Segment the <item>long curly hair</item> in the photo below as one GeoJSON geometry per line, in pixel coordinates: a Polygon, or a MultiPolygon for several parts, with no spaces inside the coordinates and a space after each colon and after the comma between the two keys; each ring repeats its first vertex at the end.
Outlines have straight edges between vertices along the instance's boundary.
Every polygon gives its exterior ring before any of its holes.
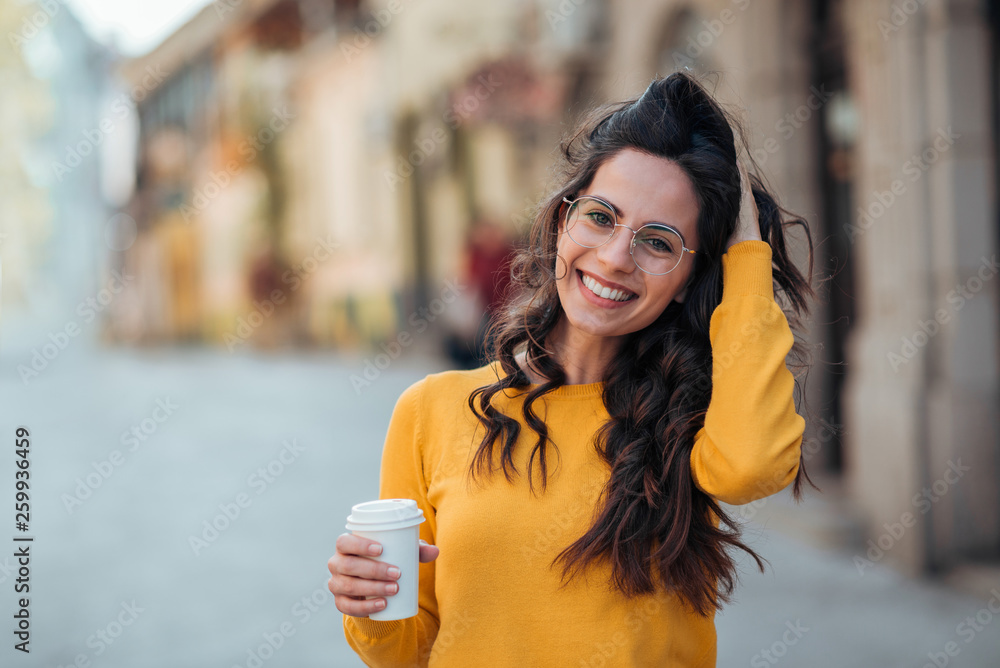
{"type": "MultiPolygon", "coordinates": [[[[595,435],[595,447],[611,469],[596,519],[588,531],[554,558],[563,564],[563,579],[595,561],[611,560],[613,586],[629,598],[656,591],[650,567],[656,567],[663,583],[703,615],[729,602],[737,580],[736,562],[727,547],[746,551],[763,571],[762,558],[740,540],[740,525],[712,498],[693,485],[690,457],[696,433],[703,425],[712,390],[712,353],[709,336],[710,319],[723,294],[722,257],[737,225],[741,192],[733,126],[743,134],[741,123],[727,113],[695,79],[681,71],[653,81],[640,97],[596,110],[562,143],[562,184],[540,204],[526,245],[511,264],[513,283],[521,290],[492,321],[489,353],[507,375],[472,392],[467,403],[486,431],[470,466],[470,474],[494,474],[494,446],[501,445],[501,468],[508,481],[516,470],[512,455],[521,429],[518,421],[495,408],[491,400],[498,392],[523,394],[523,420],[537,435],[526,472],[534,494],[532,469],[537,454],[543,490],[546,486],[548,429],[534,408],[539,398],[566,383],[566,373],[545,345],[562,313],[556,286],[556,248],[561,201],[587,189],[599,167],[626,147],[669,159],[681,167],[693,183],[699,205],[697,227],[700,246],[684,303],[672,302],[652,325],[626,336],[620,352],[603,373],[603,401],[611,418],[595,435]],[[521,352],[547,382],[533,387],[515,358],[521,352]]],[[[756,176],[751,174],[752,192],[757,206],[762,239],[771,246],[775,294],[793,330],[799,329],[814,290],[790,260],[786,247],[786,227],[801,226],[808,241],[810,277],[813,259],[812,239],[804,219],[783,220],[784,210],[756,176]]],[[[807,367],[804,344],[797,335],[789,360],[790,367],[807,367]]],[[[797,500],[807,475],[801,458],[792,491],[797,500]]],[[[796,399],[802,400],[801,388],[796,377],[796,399]]]]}

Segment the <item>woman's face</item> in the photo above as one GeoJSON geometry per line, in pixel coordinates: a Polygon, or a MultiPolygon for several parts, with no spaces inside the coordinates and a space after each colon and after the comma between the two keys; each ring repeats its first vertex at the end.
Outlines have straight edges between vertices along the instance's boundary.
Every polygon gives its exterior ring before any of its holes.
{"type": "MultiPolygon", "coordinates": [[[[565,262],[568,271],[557,282],[558,295],[568,325],[580,333],[602,337],[617,337],[641,330],[656,320],[672,300],[682,302],[686,294],[686,286],[694,268],[694,255],[684,253],[679,265],[665,275],[651,275],[639,269],[630,254],[632,235],[625,228],[618,228],[610,241],[596,248],[580,247],[565,232],[565,203],[559,225],[558,254],[565,262]],[[598,281],[597,292],[604,286],[626,292],[629,298],[622,302],[600,297],[584,283],[584,277],[598,281]]],[[[589,187],[575,196],[597,196],[618,209],[617,222],[635,230],[650,222],[666,223],[681,232],[687,249],[700,249],[697,233],[698,205],[693,185],[683,170],[672,161],[631,149],[623,149],[599,167],[589,187]]],[[[556,260],[557,275],[562,274],[563,262],[556,260]]]]}

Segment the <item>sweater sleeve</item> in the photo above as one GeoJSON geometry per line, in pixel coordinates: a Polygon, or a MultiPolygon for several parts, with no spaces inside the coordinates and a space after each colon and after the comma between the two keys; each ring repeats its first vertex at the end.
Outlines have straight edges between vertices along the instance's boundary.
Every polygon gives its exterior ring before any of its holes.
{"type": "Polygon", "coordinates": [[[696,435],[690,461],[693,479],[698,488],[718,500],[737,506],[776,493],[792,482],[798,470],[805,420],[796,413],[793,396],[794,380],[784,361],[793,343],[793,336],[783,312],[773,298],[770,245],[762,241],[745,241],[733,245],[723,257],[723,298],[710,320],[710,337],[713,359],[712,392],[703,427],[696,435]]]}
{"type": "MultiPolygon", "coordinates": [[[[343,614],[343,626],[347,641],[368,667],[426,667],[439,627],[439,614],[435,591],[435,563],[419,564],[418,616],[401,620],[380,621],[343,614]]],[[[420,526],[420,538],[430,544],[435,544],[436,526],[435,510],[428,501],[426,480],[424,474],[421,423],[421,397],[425,379],[408,388],[398,400],[391,418],[381,460],[379,498],[408,498],[416,500],[426,519],[420,526]]]]}

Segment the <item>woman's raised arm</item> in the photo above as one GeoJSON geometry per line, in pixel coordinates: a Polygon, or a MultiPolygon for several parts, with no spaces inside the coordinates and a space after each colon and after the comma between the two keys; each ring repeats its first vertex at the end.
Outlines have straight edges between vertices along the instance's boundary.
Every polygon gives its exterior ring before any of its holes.
{"type": "Polygon", "coordinates": [[[713,360],[712,393],[703,428],[697,434],[691,456],[691,469],[696,485],[710,496],[730,504],[739,505],[776,493],[793,481],[798,470],[801,443],[806,421],[795,412],[793,378],[784,361],[793,344],[793,336],[783,312],[774,300],[771,270],[771,250],[766,242],[750,240],[734,244],[723,257],[723,299],[711,317],[710,334],[713,360]]]}

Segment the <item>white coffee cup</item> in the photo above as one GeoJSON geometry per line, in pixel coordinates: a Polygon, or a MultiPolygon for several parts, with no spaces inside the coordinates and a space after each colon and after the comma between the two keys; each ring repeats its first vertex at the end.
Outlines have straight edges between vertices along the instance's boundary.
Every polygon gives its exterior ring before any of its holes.
{"type": "MultiPolygon", "coordinates": [[[[371,539],[380,543],[383,549],[380,555],[368,558],[394,565],[400,569],[401,574],[397,581],[398,589],[397,594],[385,596],[387,603],[385,609],[369,614],[370,619],[381,621],[400,620],[418,615],[419,539],[419,525],[426,520],[414,499],[384,499],[354,505],[345,527],[355,535],[371,539]]],[[[368,599],[381,597],[369,595],[368,599]]]]}

